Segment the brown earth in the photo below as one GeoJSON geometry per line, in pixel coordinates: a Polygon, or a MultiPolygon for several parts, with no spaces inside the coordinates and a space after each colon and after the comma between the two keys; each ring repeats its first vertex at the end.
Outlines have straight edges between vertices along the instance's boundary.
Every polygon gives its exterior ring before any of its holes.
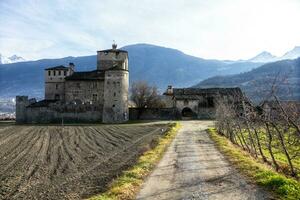
{"type": "Polygon", "coordinates": [[[92,195],[104,191],[113,178],[120,174],[125,169],[133,165],[138,157],[151,143],[156,138],[163,134],[167,128],[167,124],[131,124],[129,125],[108,125],[86,126],[16,126],[12,125],[8,126],[0,126],[0,199],[81,199],[92,195]]]}

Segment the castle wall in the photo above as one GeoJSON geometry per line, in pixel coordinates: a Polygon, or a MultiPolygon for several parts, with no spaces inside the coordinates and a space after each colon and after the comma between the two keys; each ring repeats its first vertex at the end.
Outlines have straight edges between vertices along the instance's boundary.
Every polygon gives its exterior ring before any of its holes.
{"type": "Polygon", "coordinates": [[[26,106],[30,105],[29,104],[28,96],[16,96],[16,122],[18,123],[22,123],[26,122],[26,116],[27,118],[26,110],[26,106]]]}
{"type": "Polygon", "coordinates": [[[103,105],[104,101],[103,102],[104,88],[104,81],[102,80],[88,81],[84,80],[67,80],[66,83],[65,96],[66,102],[70,102],[76,99],[82,101],[80,102],[88,103],[92,102],[92,104],[103,105]]]}
{"type": "Polygon", "coordinates": [[[180,119],[181,115],[180,114],[176,108],[129,108],[129,119],[132,120],[171,120],[180,119]]]}
{"type": "Polygon", "coordinates": [[[199,100],[176,100],[176,104],[175,105],[176,107],[179,111],[180,112],[186,107],[190,108],[190,110],[191,108],[193,112],[197,113],[198,109],[198,104],[199,100]]]}
{"type": "Polygon", "coordinates": [[[65,83],[63,82],[45,82],[45,99],[50,100],[52,100],[56,99],[64,101],[65,97],[65,83]]]}
{"type": "Polygon", "coordinates": [[[105,71],[104,96],[103,118],[103,122],[106,123],[121,123],[127,121],[129,117],[128,104],[128,99],[129,79],[129,75],[128,71],[120,70],[108,70],[110,71],[105,71]]]}
{"type": "Polygon", "coordinates": [[[102,120],[102,108],[99,108],[87,105],[72,105],[64,106],[66,105],[61,106],[57,105],[50,105],[52,106],[44,107],[27,107],[24,111],[26,118],[21,122],[19,123],[60,123],[64,122],[65,123],[70,122],[68,123],[79,122],[88,122],[92,123],[99,122],[99,124],[102,120]]]}

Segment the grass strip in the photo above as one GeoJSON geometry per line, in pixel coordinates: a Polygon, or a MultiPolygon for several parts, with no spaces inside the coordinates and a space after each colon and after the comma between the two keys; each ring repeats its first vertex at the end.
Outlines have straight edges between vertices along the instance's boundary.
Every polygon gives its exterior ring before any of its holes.
{"type": "Polygon", "coordinates": [[[107,191],[99,195],[90,198],[89,200],[113,200],[134,199],[145,178],[150,174],[156,165],[162,157],[167,148],[174,138],[177,132],[180,127],[180,123],[172,123],[169,129],[162,138],[159,139],[157,146],[150,150],[145,152],[138,160],[137,162],[131,169],[124,171],[122,175],[113,181],[107,191]]]}
{"type": "Polygon", "coordinates": [[[270,167],[263,163],[251,157],[249,153],[243,150],[239,147],[233,144],[225,137],[218,134],[215,129],[212,128],[207,130],[213,141],[215,141],[218,148],[228,159],[232,163],[244,174],[259,185],[264,187],[276,195],[279,199],[292,200],[300,200],[300,183],[293,179],[287,177],[277,172],[270,167]]]}

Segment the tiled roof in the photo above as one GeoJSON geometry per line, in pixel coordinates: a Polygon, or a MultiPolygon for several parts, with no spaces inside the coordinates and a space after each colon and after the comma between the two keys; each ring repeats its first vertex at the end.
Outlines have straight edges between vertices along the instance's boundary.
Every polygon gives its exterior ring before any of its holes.
{"type": "Polygon", "coordinates": [[[44,69],[46,70],[68,70],[68,67],[62,66],[64,65],[60,65],[58,66],[53,67],[49,68],[44,69]]]}
{"type": "Polygon", "coordinates": [[[240,88],[238,87],[234,87],[236,88],[174,88],[173,91],[173,95],[175,96],[188,95],[192,95],[209,94],[223,94],[221,95],[228,94],[242,94],[242,92],[240,88]]]}
{"type": "Polygon", "coordinates": [[[71,75],[66,77],[65,80],[100,80],[104,78],[104,72],[99,70],[95,70],[93,71],[79,72],[75,72],[71,75]]]}

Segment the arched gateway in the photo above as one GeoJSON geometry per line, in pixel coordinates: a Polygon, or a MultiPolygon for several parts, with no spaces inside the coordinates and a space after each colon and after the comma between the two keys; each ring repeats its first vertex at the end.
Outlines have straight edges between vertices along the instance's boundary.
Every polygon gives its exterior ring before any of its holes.
{"type": "Polygon", "coordinates": [[[188,107],[184,107],[186,108],[183,108],[181,114],[182,118],[190,118],[190,119],[194,117],[195,115],[195,114],[192,110],[192,109],[188,107]]]}

